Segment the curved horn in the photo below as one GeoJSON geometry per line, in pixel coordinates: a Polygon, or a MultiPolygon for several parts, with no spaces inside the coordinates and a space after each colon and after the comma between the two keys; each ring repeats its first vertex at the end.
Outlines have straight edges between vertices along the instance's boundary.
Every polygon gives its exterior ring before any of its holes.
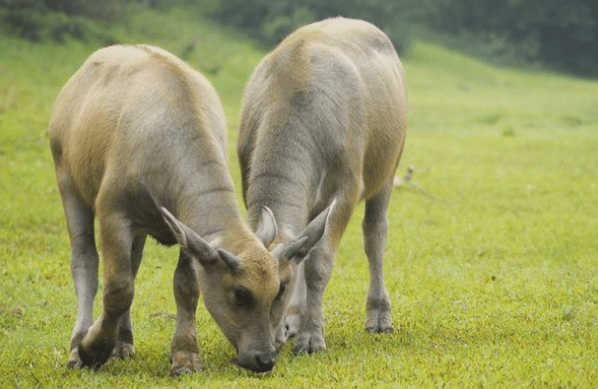
{"type": "Polygon", "coordinates": [[[228,267],[229,269],[233,271],[237,271],[242,263],[242,259],[235,255],[234,255],[223,249],[218,249],[217,251],[220,258],[228,267]]]}
{"type": "Polygon", "coordinates": [[[195,256],[203,266],[211,264],[218,258],[218,252],[213,248],[195,232],[181,222],[164,207],[160,207],[160,211],[164,220],[172,232],[180,246],[195,256]]]}

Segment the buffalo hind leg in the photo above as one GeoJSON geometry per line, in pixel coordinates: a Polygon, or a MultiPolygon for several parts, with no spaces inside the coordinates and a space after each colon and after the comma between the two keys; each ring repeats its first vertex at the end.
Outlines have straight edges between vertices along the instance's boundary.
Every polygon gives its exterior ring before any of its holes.
{"type": "Polygon", "coordinates": [[[177,267],[174,276],[174,293],[177,306],[176,325],[176,330],[171,343],[171,375],[178,376],[202,370],[200,350],[195,329],[195,321],[196,313],[200,292],[199,288],[197,271],[193,260],[191,256],[181,250],[177,267]]]}
{"type": "Polygon", "coordinates": [[[82,367],[82,362],[79,356],[79,345],[93,322],[93,306],[98,287],[98,272],[99,258],[96,248],[94,234],[94,215],[92,210],[74,193],[70,189],[69,180],[59,177],[60,191],[62,198],[70,237],[72,258],[71,265],[71,270],[78,302],[78,313],[76,323],[72,334],[70,347],[71,351],[67,367],[82,367]]]}
{"type": "Polygon", "coordinates": [[[365,204],[365,213],[362,225],[364,236],[364,241],[365,251],[369,261],[370,279],[370,285],[367,298],[366,309],[367,313],[366,324],[366,331],[373,333],[389,333],[393,331],[390,302],[389,297],[384,285],[383,268],[383,257],[386,243],[388,226],[387,218],[386,214],[392,190],[392,183],[388,183],[376,196],[367,200],[365,204]]]}
{"type": "Polygon", "coordinates": [[[131,261],[131,254],[134,237],[131,228],[131,222],[120,212],[102,212],[98,209],[98,214],[103,216],[99,219],[100,232],[104,265],[103,313],[89,329],[79,346],[79,356],[84,366],[97,367],[101,366],[110,358],[119,338],[119,326],[121,318],[130,308],[134,293],[134,282],[131,261]]]}
{"type": "MultiPolygon", "coordinates": [[[[133,330],[130,312],[130,307],[122,316],[119,322],[118,337],[117,343],[112,352],[110,359],[119,360],[130,358],[134,356],[135,352],[133,337],[133,330]]],[[[131,268],[133,279],[136,277],[141,261],[144,247],[147,235],[143,234],[135,235],[132,246],[131,255],[131,268]]]]}

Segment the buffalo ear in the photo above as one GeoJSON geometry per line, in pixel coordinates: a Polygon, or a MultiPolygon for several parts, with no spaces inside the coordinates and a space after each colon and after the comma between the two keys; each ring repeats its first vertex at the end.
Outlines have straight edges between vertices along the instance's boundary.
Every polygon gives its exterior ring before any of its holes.
{"type": "Polygon", "coordinates": [[[181,248],[185,249],[198,259],[202,266],[212,265],[219,257],[219,253],[213,248],[195,232],[181,222],[165,208],[161,206],[160,211],[164,220],[172,232],[181,248]]]}
{"type": "Polygon", "coordinates": [[[336,198],[332,203],[317,216],[308,225],[299,235],[288,242],[275,248],[271,254],[280,260],[296,258],[299,263],[319,241],[323,235],[330,218],[331,212],[336,202],[336,198]]]}
{"type": "Polygon", "coordinates": [[[268,247],[278,234],[278,229],[276,221],[274,217],[273,213],[269,207],[263,206],[261,210],[260,217],[257,224],[255,233],[257,237],[261,240],[265,247],[268,247]]]}

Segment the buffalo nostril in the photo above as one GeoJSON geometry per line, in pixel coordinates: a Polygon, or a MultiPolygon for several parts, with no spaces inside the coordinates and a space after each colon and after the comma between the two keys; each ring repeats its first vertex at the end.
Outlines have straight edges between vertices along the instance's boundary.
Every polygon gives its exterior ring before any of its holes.
{"type": "Polygon", "coordinates": [[[267,352],[269,353],[264,353],[260,354],[256,357],[256,361],[259,368],[264,371],[267,371],[272,369],[275,363],[276,359],[276,353],[274,352],[267,352]]]}

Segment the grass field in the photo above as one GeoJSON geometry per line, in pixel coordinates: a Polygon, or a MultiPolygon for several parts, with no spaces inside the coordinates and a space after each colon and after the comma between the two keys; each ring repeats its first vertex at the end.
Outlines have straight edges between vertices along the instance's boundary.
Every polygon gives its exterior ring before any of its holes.
{"type": "MultiPolygon", "coordinates": [[[[404,61],[409,81],[410,127],[399,174],[414,165],[413,181],[395,190],[388,213],[391,226],[386,257],[385,277],[393,306],[396,331],[391,335],[369,335],[364,328],[368,275],[360,228],[363,204],[357,210],[340,244],[338,259],[324,300],[328,351],[314,355],[293,357],[287,345],[272,372],[258,376],[230,363],[235,353],[202,305],[199,309],[197,325],[205,371],[176,380],[169,376],[169,343],[174,330],[175,307],[171,284],[178,253],[149,241],[137,281],[133,313],[137,354],[134,360],[111,362],[98,371],[66,369],[69,341],[76,314],[76,299],[70,275],[70,249],[46,133],[53,101],[64,82],[98,46],[71,41],[61,45],[32,43],[1,36],[0,49],[0,388],[192,387],[271,388],[282,387],[394,387],[398,388],[469,387],[593,388],[598,379],[598,82],[553,75],[495,68],[431,44],[417,41],[404,61]]],[[[239,189],[239,175],[234,146],[244,84],[264,52],[243,36],[204,20],[194,23],[184,11],[167,15],[146,12],[136,15],[128,27],[118,27],[114,33],[125,43],[153,43],[183,57],[212,80],[225,106],[230,128],[232,174],[239,189]]],[[[95,312],[102,304],[99,292],[95,312]]]]}

